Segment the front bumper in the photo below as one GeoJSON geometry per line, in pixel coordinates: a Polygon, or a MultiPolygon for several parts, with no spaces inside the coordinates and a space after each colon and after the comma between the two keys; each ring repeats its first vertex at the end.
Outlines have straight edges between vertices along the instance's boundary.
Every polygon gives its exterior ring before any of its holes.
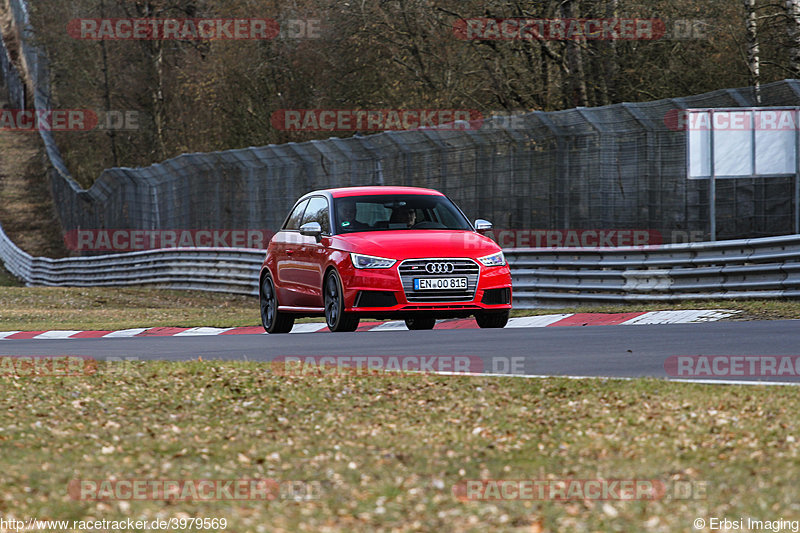
{"type": "MultiPolygon", "coordinates": [[[[512,287],[510,270],[507,265],[499,267],[487,267],[479,265],[479,272],[471,299],[461,295],[451,301],[443,299],[434,302],[420,301],[409,293],[409,284],[407,278],[405,289],[396,264],[389,269],[356,269],[351,267],[340,273],[345,287],[345,302],[347,311],[364,317],[385,318],[401,318],[428,314],[441,318],[453,318],[469,316],[479,312],[503,311],[512,308],[512,287]]],[[[423,272],[419,277],[427,277],[423,272]]]]}

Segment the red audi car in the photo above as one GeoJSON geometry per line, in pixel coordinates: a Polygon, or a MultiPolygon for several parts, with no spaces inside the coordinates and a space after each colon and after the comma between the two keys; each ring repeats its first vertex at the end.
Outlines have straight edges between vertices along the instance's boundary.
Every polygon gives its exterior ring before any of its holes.
{"type": "Polygon", "coordinates": [[[481,328],[501,328],[506,325],[511,307],[511,275],[503,253],[497,244],[478,232],[492,228],[489,222],[478,218],[473,226],[457,206],[440,192],[423,188],[375,186],[330,189],[310,192],[297,201],[280,229],[270,241],[260,275],[260,304],[263,327],[270,333],[286,333],[292,329],[295,318],[307,316],[325,316],[330,331],[354,331],[362,317],[404,319],[408,329],[433,329],[436,319],[473,316],[481,328]]]}

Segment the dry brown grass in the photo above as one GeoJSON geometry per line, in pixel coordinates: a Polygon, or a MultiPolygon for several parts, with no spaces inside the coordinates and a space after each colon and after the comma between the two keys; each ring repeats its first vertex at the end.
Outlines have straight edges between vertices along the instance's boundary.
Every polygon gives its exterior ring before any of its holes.
{"type": "MultiPolygon", "coordinates": [[[[43,144],[38,134],[31,132],[16,132],[0,130],[0,196],[0,223],[8,236],[21,248],[34,256],[61,257],[69,255],[62,238],[61,228],[56,214],[50,189],[43,144]]],[[[17,62],[18,46],[11,22],[11,18],[4,2],[0,2],[0,26],[4,40],[13,61],[17,62]]],[[[1,94],[3,107],[9,108],[5,94],[1,94]]]]}
{"type": "Polygon", "coordinates": [[[60,257],[68,256],[68,252],[62,238],[61,229],[55,210],[44,163],[41,139],[34,133],[13,132],[0,130],[0,210],[0,221],[4,230],[14,243],[33,256],[60,257]]]}
{"type": "Polygon", "coordinates": [[[0,376],[1,445],[0,512],[7,517],[71,520],[109,520],[202,517],[227,519],[226,532],[345,531],[493,531],[516,532],[605,531],[692,532],[694,518],[796,519],[800,471],[796,388],[791,387],[713,386],[652,380],[590,380],[465,377],[328,375],[289,377],[273,374],[267,364],[234,362],[107,362],[94,375],[71,377],[0,376]],[[82,501],[71,499],[68,486],[72,480],[171,480],[256,478],[319,486],[309,499],[264,501],[82,501]],[[662,498],[641,501],[570,499],[459,501],[453,489],[470,479],[567,480],[596,479],[653,480],[666,488],[662,498]]]}

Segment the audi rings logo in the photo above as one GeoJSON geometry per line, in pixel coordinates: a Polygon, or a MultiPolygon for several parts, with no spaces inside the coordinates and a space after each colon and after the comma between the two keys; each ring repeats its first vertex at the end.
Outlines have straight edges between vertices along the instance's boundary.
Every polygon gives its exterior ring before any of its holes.
{"type": "Polygon", "coordinates": [[[445,262],[439,262],[435,263],[427,263],[425,267],[426,272],[433,274],[448,274],[453,273],[455,268],[453,263],[445,262]]]}

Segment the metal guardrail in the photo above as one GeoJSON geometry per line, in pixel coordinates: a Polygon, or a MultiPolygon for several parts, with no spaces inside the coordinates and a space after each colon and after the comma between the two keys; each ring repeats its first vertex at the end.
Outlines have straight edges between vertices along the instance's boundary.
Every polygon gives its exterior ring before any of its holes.
{"type": "Polygon", "coordinates": [[[54,259],[31,256],[15,245],[0,228],[0,257],[8,271],[30,286],[139,286],[163,288],[199,290],[249,295],[257,295],[257,281],[264,254],[263,250],[230,248],[175,248],[85,257],[54,259]]]}
{"type": "MultiPolygon", "coordinates": [[[[535,308],[597,303],[632,303],[703,299],[800,298],[800,235],[778,237],[630,248],[597,248],[509,249],[505,250],[512,272],[515,308],[535,308]]],[[[31,256],[16,246],[0,228],[0,257],[9,271],[30,286],[141,286],[212,291],[256,296],[258,273],[265,254],[262,250],[226,248],[178,248],[74,258],[53,259],[31,256]]]]}
{"type": "Polygon", "coordinates": [[[634,303],[688,300],[772,298],[800,298],[800,235],[632,248],[514,249],[506,252],[512,272],[515,308],[558,307],[597,303],[634,303]]]}

